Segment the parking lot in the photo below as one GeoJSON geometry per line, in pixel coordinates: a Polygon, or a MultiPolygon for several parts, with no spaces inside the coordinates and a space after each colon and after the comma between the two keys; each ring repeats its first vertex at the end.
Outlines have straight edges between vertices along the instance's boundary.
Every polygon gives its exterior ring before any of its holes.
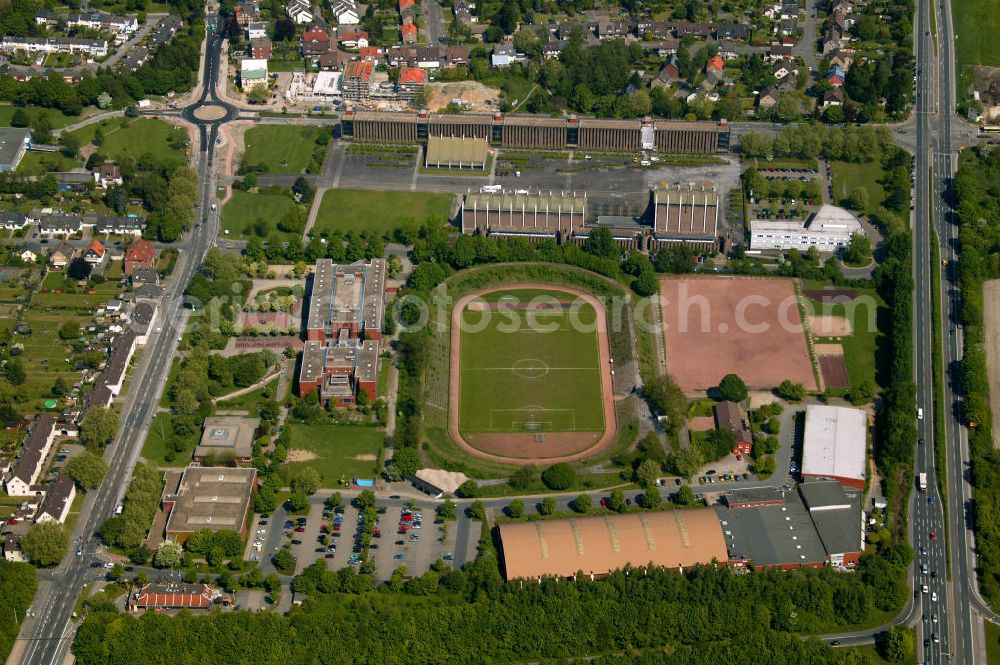
{"type": "MultiPolygon", "coordinates": [[[[395,569],[405,564],[410,575],[418,576],[426,572],[437,559],[443,559],[456,568],[475,558],[479,524],[462,515],[455,521],[442,524],[436,523],[434,503],[417,504],[408,519],[404,519],[404,499],[381,500],[376,504],[377,514],[376,535],[372,538],[369,555],[376,567],[375,578],[379,581],[388,580],[395,569]]],[[[280,508],[267,518],[257,517],[253,523],[253,537],[248,539],[247,559],[261,562],[261,569],[266,574],[275,570],[269,559],[286,544],[296,561],[296,575],[319,559],[324,560],[332,571],[361,562],[352,562],[352,554],[359,560],[361,553],[358,538],[363,527],[360,511],[349,503],[335,510],[324,509],[323,497],[313,496],[307,516],[291,516],[280,508]]]]}

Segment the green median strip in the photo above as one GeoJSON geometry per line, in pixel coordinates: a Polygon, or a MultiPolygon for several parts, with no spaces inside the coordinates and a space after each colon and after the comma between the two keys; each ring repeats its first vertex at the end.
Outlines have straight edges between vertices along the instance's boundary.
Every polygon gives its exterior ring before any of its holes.
{"type": "Polygon", "coordinates": [[[946,563],[947,577],[951,580],[951,566],[948,524],[947,464],[946,447],[946,413],[944,401],[944,378],[942,358],[941,266],[940,254],[937,235],[933,228],[933,214],[930,251],[931,272],[932,328],[932,356],[934,415],[934,431],[933,435],[934,453],[937,484],[941,500],[941,506],[945,520],[946,563]]]}

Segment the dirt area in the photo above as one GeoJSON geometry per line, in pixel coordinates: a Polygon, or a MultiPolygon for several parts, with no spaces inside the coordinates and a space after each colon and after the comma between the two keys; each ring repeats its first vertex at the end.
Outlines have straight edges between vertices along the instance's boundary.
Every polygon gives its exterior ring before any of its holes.
{"type": "Polygon", "coordinates": [[[748,391],[748,398],[751,409],[756,409],[774,402],[779,401],[771,391],[748,391]]]}
{"type": "Polygon", "coordinates": [[[661,282],[661,308],[663,315],[667,368],[681,389],[690,394],[715,387],[725,374],[736,373],[753,389],[769,389],[788,379],[813,391],[817,388],[798,306],[794,282],[788,279],[735,277],[666,277],[661,282]]]}
{"type": "Polygon", "coordinates": [[[434,111],[441,110],[454,100],[461,100],[464,110],[476,112],[488,112],[496,109],[496,103],[500,96],[499,89],[488,87],[478,82],[472,81],[459,81],[461,82],[433,83],[429,85],[430,91],[428,103],[428,108],[434,111]]]}
{"type": "Polygon", "coordinates": [[[830,304],[843,303],[847,303],[857,297],[857,290],[851,289],[825,288],[826,289],[804,290],[803,294],[807,297],[820,302],[830,304]]]}
{"type": "MultiPolygon", "coordinates": [[[[1000,414],[1000,280],[989,280],[984,283],[983,291],[985,332],[985,351],[988,371],[990,398],[990,407],[993,414],[1000,414]]],[[[995,417],[993,421],[992,430],[994,446],[1000,448],[1000,417],[995,417]]]]}
{"type": "Polygon", "coordinates": [[[687,424],[688,429],[694,431],[709,431],[715,428],[715,419],[711,416],[703,416],[699,417],[695,417],[690,419],[687,424]]]}
{"type": "Polygon", "coordinates": [[[317,455],[311,451],[300,449],[292,449],[288,451],[286,462],[290,463],[297,462],[305,462],[317,459],[317,455]]]}
{"type": "Polygon", "coordinates": [[[821,337],[844,336],[853,334],[851,322],[847,318],[838,316],[828,315],[808,315],[808,320],[809,328],[815,337],[821,337]]]}
{"type": "Polygon", "coordinates": [[[842,345],[838,344],[816,344],[814,347],[814,351],[817,356],[833,356],[842,357],[844,354],[842,345]]]}
{"type": "Polygon", "coordinates": [[[842,355],[817,355],[822,377],[825,388],[842,389],[850,388],[850,384],[846,364],[842,355]]]}
{"type": "Polygon", "coordinates": [[[993,67],[982,65],[973,68],[973,82],[972,87],[979,92],[981,102],[984,108],[984,115],[988,122],[994,122],[1000,115],[1000,67],[993,67]]]}

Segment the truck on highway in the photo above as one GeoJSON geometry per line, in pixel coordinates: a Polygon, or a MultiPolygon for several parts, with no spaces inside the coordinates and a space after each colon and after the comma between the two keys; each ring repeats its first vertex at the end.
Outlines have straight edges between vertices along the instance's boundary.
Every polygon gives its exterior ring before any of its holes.
{"type": "Polygon", "coordinates": [[[917,480],[918,488],[920,492],[927,492],[927,473],[919,473],[917,480]]]}

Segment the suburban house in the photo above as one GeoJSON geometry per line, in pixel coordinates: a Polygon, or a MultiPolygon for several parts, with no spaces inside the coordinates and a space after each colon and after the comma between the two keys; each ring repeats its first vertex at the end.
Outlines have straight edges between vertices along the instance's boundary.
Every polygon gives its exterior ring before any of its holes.
{"type": "Polygon", "coordinates": [[[682,79],[679,70],[679,61],[676,54],[671,54],[666,58],[660,71],[656,77],[652,80],[652,85],[663,87],[668,87],[682,79]]]}
{"type": "Polygon", "coordinates": [[[259,86],[267,87],[268,83],[268,71],[267,60],[246,58],[241,61],[240,77],[241,83],[241,87],[246,91],[259,86]]]}
{"type": "Polygon", "coordinates": [[[237,22],[241,27],[246,28],[253,22],[258,21],[260,16],[260,10],[256,2],[245,0],[237,4],[235,8],[235,15],[237,22]]]}
{"type": "Polygon", "coordinates": [[[411,22],[406,22],[401,27],[402,40],[404,44],[411,44],[416,43],[418,36],[418,31],[416,26],[411,22]]]}
{"type": "Polygon", "coordinates": [[[312,23],[314,17],[311,5],[307,0],[291,0],[286,8],[286,12],[290,20],[299,25],[312,23]]]}
{"type": "Polygon", "coordinates": [[[839,87],[843,85],[845,80],[846,74],[843,69],[837,66],[833,66],[828,71],[824,79],[832,86],[839,87]]]}
{"type": "Polygon", "coordinates": [[[102,188],[106,188],[112,185],[122,185],[123,182],[120,165],[112,161],[104,161],[93,170],[93,178],[97,187],[102,188]]]}
{"type": "Polygon", "coordinates": [[[47,413],[42,413],[35,418],[31,425],[20,454],[12,466],[9,474],[5,481],[5,489],[8,496],[35,496],[39,490],[34,489],[44,465],[44,461],[50,450],[56,434],[54,417],[47,413]]]}
{"type": "Polygon", "coordinates": [[[99,266],[104,262],[108,255],[106,246],[98,240],[94,239],[89,244],[83,253],[83,259],[92,266],[99,266]]]}
{"type": "Polygon", "coordinates": [[[731,432],[735,435],[735,442],[732,452],[738,455],[749,455],[752,451],[753,440],[746,416],[742,408],[738,403],[730,401],[723,401],[713,407],[716,429],[731,432]]]}
{"type": "Polygon", "coordinates": [[[333,0],[330,5],[333,15],[336,19],[338,25],[357,25],[360,21],[360,15],[355,0],[333,0]]]}
{"type": "Polygon", "coordinates": [[[75,255],[75,249],[67,241],[61,241],[49,255],[49,263],[55,268],[63,269],[71,262],[75,255]]]}
{"type": "Polygon", "coordinates": [[[45,488],[45,493],[34,518],[36,523],[45,522],[56,522],[61,524],[65,522],[76,495],[75,484],[69,476],[60,474],[55,477],[45,488]]]}
{"type": "Polygon", "coordinates": [[[36,252],[29,248],[24,248],[19,255],[19,258],[23,261],[27,263],[36,263],[38,256],[36,252]]]}
{"type": "Polygon", "coordinates": [[[774,86],[771,86],[761,91],[758,98],[758,107],[761,109],[769,109],[774,107],[777,103],[781,96],[781,92],[774,86]]]}
{"type": "Polygon", "coordinates": [[[348,48],[361,48],[369,46],[369,36],[367,32],[363,31],[346,31],[342,32],[338,31],[337,38],[341,45],[348,48]]]}
{"type": "Polygon", "coordinates": [[[131,276],[139,269],[150,269],[155,267],[156,257],[156,250],[152,243],[143,239],[139,239],[131,246],[126,251],[124,261],[124,275],[131,276]]]}
{"type": "Polygon", "coordinates": [[[832,106],[841,106],[844,102],[845,99],[843,89],[839,87],[832,87],[824,92],[822,107],[825,108],[832,106]]]}
{"type": "Polygon", "coordinates": [[[262,21],[257,21],[249,24],[247,28],[247,35],[250,40],[263,38],[267,37],[267,23],[262,21]]]}
{"type": "Polygon", "coordinates": [[[302,41],[302,52],[304,57],[316,57],[321,55],[330,51],[331,41],[329,33],[324,29],[317,27],[312,27],[303,34],[302,41]]]}
{"type": "Polygon", "coordinates": [[[251,40],[249,47],[249,54],[252,59],[262,59],[266,60],[270,58],[272,54],[273,48],[271,40],[265,37],[251,40]]]}

